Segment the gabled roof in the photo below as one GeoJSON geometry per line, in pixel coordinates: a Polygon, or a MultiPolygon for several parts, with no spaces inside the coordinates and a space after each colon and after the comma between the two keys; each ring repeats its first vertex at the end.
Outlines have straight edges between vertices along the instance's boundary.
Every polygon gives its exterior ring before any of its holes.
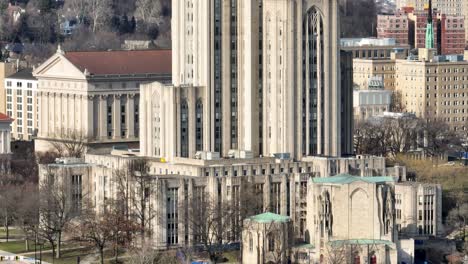
{"type": "Polygon", "coordinates": [[[10,122],[14,121],[14,119],[2,113],[0,113],[0,122],[10,122]]]}
{"type": "Polygon", "coordinates": [[[357,181],[361,181],[369,183],[395,182],[393,177],[382,176],[374,177],[363,177],[355,176],[347,174],[338,174],[340,175],[329,177],[317,177],[312,179],[313,183],[318,183],[339,184],[347,184],[352,183],[357,181]]]}
{"type": "Polygon", "coordinates": [[[250,217],[249,219],[259,223],[263,223],[280,222],[284,222],[282,223],[288,222],[291,220],[290,217],[276,214],[270,212],[266,212],[266,213],[261,214],[250,217]]]}
{"type": "Polygon", "coordinates": [[[90,75],[110,75],[155,74],[166,74],[171,75],[172,69],[172,55],[171,50],[139,50],[137,51],[96,51],[74,52],[66,52],[63,56],[84,73],[85,69],[90,75]]]}

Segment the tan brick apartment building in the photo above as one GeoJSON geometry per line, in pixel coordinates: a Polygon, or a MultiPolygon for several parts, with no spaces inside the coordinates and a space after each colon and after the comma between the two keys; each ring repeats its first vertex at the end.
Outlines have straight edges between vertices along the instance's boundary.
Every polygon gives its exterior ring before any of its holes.
{"type": "Polygon", "coordinates": [[[354,59],[353,63],[355,84],[363,87],[368,78],[374,76],[384,76],[385,89],[397,91],[401,94],[402,103],[405,107],[406,112],[411,112],[420,117],[429,118],[440,118],[449,123],[454,130],[466,129],[468,105],[468,51],[465,51],[465,56],[460,55],[446,56],[433,56],[433,50],[419,49],[419,57],[413,56],[408,59],[404,59],[396,57],[390,59],[382,60],[354,59]]]}

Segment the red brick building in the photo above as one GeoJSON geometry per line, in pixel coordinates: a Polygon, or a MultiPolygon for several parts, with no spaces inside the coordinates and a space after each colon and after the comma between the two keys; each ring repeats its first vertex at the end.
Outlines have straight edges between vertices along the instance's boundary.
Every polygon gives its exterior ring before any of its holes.
{"type": "Polygon", "coordinates": [[[400,10],[396,14],[392,15],[378,15],[377,24],[377,30],[378,38],[391,38],[395,39],[397,44],[408,44],[408,19],[407,15],[404,11],[400,10]]]}
{"type": "MultiPolygon", "coordinates": [[[[378,22],[377,31],[379,38],[394,38],[398,44],[408,44],[414,48],[425,48],[427,18],[428,14],[427,11],[416,11],[412,8],[403,8],[393,15],[379,15],[377,21],[378,22]]],[[[434,42],[434,46],[440,55],[455,54],[463,54],[465,45],[465,30],[464,17],[460,16],[454,16],[443,14],[434,9],[433,14],[434,42]]]]}

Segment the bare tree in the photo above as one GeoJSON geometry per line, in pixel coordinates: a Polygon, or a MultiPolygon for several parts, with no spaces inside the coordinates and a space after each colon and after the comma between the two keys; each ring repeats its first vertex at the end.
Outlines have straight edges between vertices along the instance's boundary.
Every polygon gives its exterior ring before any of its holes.
{"type": "Polygon", "coordinates": [[[157,251],[153,249],[151,244],[145,244],[140,248],[136,248],[130,251],[130,257],[127,263],[134,264],[175,264],[180,263],[175,257],[162,252],[157,251]]]}
{"type": "Polygon", "coordinates": [[[423,148],[428,156],[432,157],[436,157],[444,153],[448,150],[453,146],[460,145],[460,139],[455,131],[452,130],[446,122],[438,118],[427,118],[425,119],[421,119],[419,125],[421,129],[422,133],[423,140],[419,141],[419,146],[423,148]]]}
{"type": "Polygon", "coordinates": [[[77,215],[73,210],[70,194],[63,183],[55,179],[53,175],[49,173],[46,180],[39,185],[40,193],[39,198],[40,202],[39,207],[39,234],[51,244],[53,252],[56,258],[60,258],[61,252],[62,236],[67,224],[77,215]]]}
{"type": "Polygon", "coordinates": [[[390,108],[391,111],[400,113],[405,112],[406,109],[403,103],[402,102],[402,96],[401,91],[394,91],[392,95],[391,101],[390,108]]]}
{"type": "Polygon", "coordinates": [[[148,0],[137,0],[136,3],[135,18],[146,23],[154,24],[158,22],[161,15],[162,6],[160,1],[148,0]]]}
{"type": "Polygon", "coordinates": [[[466,241],[466,233],[468,217],[468,197],[463,190],[455,193],[454,197],[456,201],[455,207],[451,209],[448,213],[447,220],[448,224],[453,228],[460,230],[460,236],[462,241],[466,241]]]}
{"type": "Polygon", "coordinates": [[[21,198],[17,205],[17,220],[16,222],[18,226],[23,232],[25,236],[25,243],[26,251],[29,251],[29,241],[33,241],[37,242],[39,235],[39,199],[38,186],[32,183],[28,183],[23,185],[21,191],[21,198]]]}
{"type": "MultiPolygon", "coordinates": [[[[196,245],[200,246],[201,250],[207,252],[211,261],[215,262],[222,251],[222,247],[223,243],[228,243],[233,241],[229,241],[232,216],[232,211],[229,204],[212,199],[204,190],[201,189],[192,196],[187,203],[187,215],[185,216],[188,222],[189,228],[194,237],[194,241],[196,245]]],[[[185,207],[179,210],[181,211],[185,211],[185,207]]]]}
{"type": "Polygon", "coordinates": [[[370,154],[379,156],[383,156],[387,154],[387,146],[386,144],[388,139],[389,133],[384,127],[384,126],[378,123],[372,123],[367,121],[365,122],[361,122],[355,125],[354,147],[357,154],[370,154]]]}
{"type": "Polygon", "coordinates": [[[130,162],[128,166],[129,171],[130,175],[131,187],[132,185],[130,199],[132,210],[132,214],[136,219],[140,225],[140,229],[143,240],[146,234],[151,231],[150,225],[152,220],[156,217],[156,213],[154,208],[150,202],[153,192],[152,184],[154,179],[148,174],[149,170],[149,165],[146,159],[137,159],[130,162]]]}
{"type": "Polygon", "coordinates": [[[66,130],[55,136],[56,140],[51,142],[54,149],[60,156],[65,157],[77,157],[77,158],[81,157],[85,154],[86,148],[86,143],[88,142],[88,138],[84,131],[70,130],[66,130]]]}
{"type": "Polygon", "coordinates": [[[2,219],[2,223],[6,233],[6,240],[8,243],[9,237],[9,233],[10,227],[17,218],[17,206],[20,194],[21,194],[19,186],[13,185],[6,185],[4,186],[0,186],[0,218],[2,219]]]}
{"type": "Polygon", "coordinates": [[[96,32],[105,28],[110,19],[112,15],[112,0],[85,0],[85,13],[89,17],[91,24],[92,28],[92,32],[96,32]]]}
{"type": "Polygon", "coordinates": [[[264,245],[263,250],[266,250],[263,255],[267,257],[267,263],[277,264],[281,264],[286,262],[287,253],[289,245],[286,234],[284,232],[287,230],[283,230],[283,225],[280,223],[274,222],[267,223],[265,228],[266,232],[266,241],[267,245],[264,245]]]}
{"type": "Polygon", "coordinates": [[[117,264],[118,250],[121,245],[129,245],[132,240],[134,235],[139,228],[137,223],[127,219],[115,202],[109,202],[106,206],[105,214],[101,215],[96,214],[93,210],[86,210],[75,222],[70,225],[71,229],[75,234],[73,238],[79,241],[86,242],[94,246],[99,253],[100,257],[100,263],[104,264],[104,249],[109,246],[113,247],[117,264]]]}
{"type": "Polygon", "coordinates": [[[416,142],[419,131],[418,124],[418,120],[414,118],[409,118],[403,117],[401,118],[388,118],[384,119],[383,124],[383,129],[387,132],[388,138],[387,136],[385,144],[387,147],[390,154],[392,158],[401,153],[405,153],[410,150],[410,148],[414,147],[416,142]]]}

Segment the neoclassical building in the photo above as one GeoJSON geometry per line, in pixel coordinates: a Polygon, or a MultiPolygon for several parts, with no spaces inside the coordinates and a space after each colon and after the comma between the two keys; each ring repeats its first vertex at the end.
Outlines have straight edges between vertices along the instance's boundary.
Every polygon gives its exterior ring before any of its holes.
{"type": "Polygon", "coordinates": [[[37,151],[48,151],[51,147],[50,142],[65,140],[83,140],[95,147],[123,143],[138,145],[139,133],[139,86],[154,81],[165,83],[171,83],[171,50],[125,51],[84,52],[64,52],[59,48],[56,53],[33,72],[39,83],[37,95],[40,107],[38,136],[35,142],[37,151]]]}

